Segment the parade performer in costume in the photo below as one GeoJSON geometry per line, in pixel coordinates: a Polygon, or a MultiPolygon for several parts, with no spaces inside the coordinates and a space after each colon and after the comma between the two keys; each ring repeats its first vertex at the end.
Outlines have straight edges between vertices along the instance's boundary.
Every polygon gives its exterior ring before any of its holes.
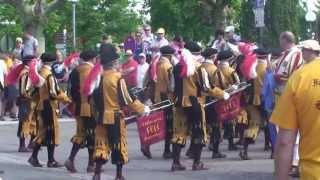
{"type": "Polygon", "coordinates": [[[262,90],[264,79],[268,64],[267,60],[269,52],[264,49],[257,49],[253,51],[255,52],[257,59],[257,65],[256,69],[257,77],[253,81],[253,94],[248,96],[254,96],[248,99],[253,99],[251,102],[249,101],[246,109],[248,113],[249,123],[244,133],[244,144],[243,142],[244,150],[240,151],[239,155],[242,160],[249,160],[248,153],[248,148],[249,144],[254,143],[259,134],[260,126],[263,125],[264,132],[265,136],[265,146],[264,148],[266,152],[270,147],[270,139],[268,125],[268,115],[263,106],[262,90]]]}
{"type": "MultiPolygon", "coordinates": [[[[32,154],[28,161],[32,166],[37,167],[42,167],[38,159],[38,153],[42,145],[47,146],[48,154],[48,160],[47,167],[54,168],[63,166],[55,160],[54,155],[55,148],[59,143],[59,131],[58,112],[59,108],[58,105],[58,101],[69,103],[70,101],[64,92],[60,89],[58,84],[51,71],[51,65],[56,59],[55,55],[45,53],[41,55],[41,59],[43,64],[39,72],[41,80],[37,84],[39,95],[39,100],[36,108],[39,125],[39,130],[37,135],[34,140],[35,143],[32,154]]],[[[30,76],[33,76],[38,71],[33,71],[35,72],[30,72],[30,76]]]]}
{"type": "MultiPolygon", "coordinates": [[[[176,98],[175,101],[174,115],[173,132],[173,136],[172,140],[173,146],[173,158],[172,171],[182,171],[187,168],[180,163],[180,156],[182,147],[185,146],[189,132],[192,131],[191,136],[191,140],[194,145],[193,146],[192,151],[194,159],[192,169],[195,170],[203,170],[207,169],[201,161],[202,148],[206,145],[207,141],[205,114],[203,104],[203,93],[205,93],[209,96],[220,98],[228,99],[230,95],[219,88],[211,87],[208,79],[208,75],[204,68],[200,68],[200,64],[197,64],[195,59],[193,59],[193,55],[186,49],[181,49],[179,53],[180,57],[179,62],[174,67],[174,93],[176,98]]],[[[200,49],[196,43],[192,43],[193,44],[188,46],[192,52],[192,49],[200,49]]]]}
{"type": "MultiPolygon", "coordinates": [[[[9,73],[7,77],[7,85],[15,84],[18,80],[19,90],[19,97],[17,103],[19,107],[19,114],[18,112],[19,122],[17,135],[19,139],[19,152],[29,152],[30,150],[26,147],[25,142],[26,138],[30,137],[32,143],[32,140],[36,134],[36,126],[31,126],[34,119],[34,104],[32,100],[32,84],[29,77],[29,66],[31,61],[36,58],[33,56],[25,56],[23,59],[23,64],[18,65],[12,69],[9,73]]],[[[28,147],[31,147],[31,142],[28,147]]]]}
{"type": "MultiPolygon", "coordinates": [[[[231,88],[238,89],[237,84],[241,83],[240,82],[239,77],[236,71],[231,67],[230,66],[229,62],[233,60],[235,57],[233,53],[229,50],[225,51],[222,51],[218,53],[218,58],[217,56],[218,64],[218,68],[216,78],[216,82],[218,83],[218,87],[224,90],[233,87],[231,88]]],[[[228,149],[231,151],[237,150],[237,148],[235,144],[234,143],[234,129],[236,122],[232,119],[224,123],[224,131],[225,135],[229,142],[228,149]]]]}
{"type": "MultiPolygon", "coordinates": [[[[168,100],[172,101],[173,100],[171,84],[173,66],[172,66],[171,62],[175,52],[170,50],[173,49],[168,46],[163,46],[165,47],[160,48],[161,57],[157,63],[156,69],[155,90],[154,95],[154,99],[155,103],[159,103],[168,100]]],[[[171,107],[164,109],[165,114],[166,124],[166,129],[165,146],[163,154],[163,158],[166,159],[172,158],[172,153],[170,149],[172,134],[173,113],[171,107]]],[[[151,153],[145,152],[144,153],[147,157],[151,158],[151,153]]]]}
{"type": "MultiPolygon", "coordinates": [[[[218,121],[216,112],[215,111],[213,107],[212,106],[205,109],[206,116],[206,120],[208,124],[208,126],[211,126],[211,132],[209,149],[213,151],[212,158],[215,159],[220,158],[224,158],[227,156],[219,151],[220,140],[221,138],[221,122],[218,121]]],[[[207,48],[202,54],[202,55],[205,59],[201,66],[205,69],[208,74],[209,84],[210,82],[211,87],[217,86],[218,83],[216,82],[217,70],[218,70],[216,66],[214,64],[215,59],[216,61],[216,56],[218,52],[217,50],[212,48],[207,48]]],[[[214,99],[209,96],[206,97],[206,103],[208,103],[214,99]]],[[[222,75],[221,78],[225,78],[222,75]]]]}
{"type": "Polygon", "coordinates": [[[92,97],[94,109],[93,108],[97,125],[95,131],[95,144],[94,157],[96,165],[95,173],[92,180],[101,180],[101,171],[102,165],[106,163],[111,157],[112,161],[117,167],[116,180],[123,180],[124,178],[122,174],[122,168],[124,164],[128,163],[127,133],[125,123],[123,116],[123,107],[128,106],[133,111],[141,114],[150,112],[150,108],[142,104],[141,102],[130,95],[125,82],[118,70],[118,62],[119,56],[114,47],[106,51],[100,52],[101,63],[103,67],[101,68],[95,68],[91,71],[98,71],[89,74],[88,78],[92,80],[84,81],[90,85],[84,85],[84,91],[87,91],[85,87],[91,87],[87,93],[92,97]]]}
{"type": "Polygon", "coordinates": [[[85,51],[80,54],[80,57],[82,61],[79,66],[74,69],[71,73],[69,79],[69,87],[70,85],[69,93],[75,105],[76,129],[76,133],[71,140],[73,146],[70,155],[68,159],[65,163],[65,167],[71,172],[77,172],[74,164],[74,160],[76,155],[80,149],[85,147],[88,148],[88,153],[89,157],[87,169],[87,172],[94,172],[94,162],[93,158],[94,148],[94,137],[95,123],[89,102],[89,98],[82,93],[81,90],[85,80],[96,62],[96,58],[98,54],[94,51],[88,50],[90,51],[85,51]]]}

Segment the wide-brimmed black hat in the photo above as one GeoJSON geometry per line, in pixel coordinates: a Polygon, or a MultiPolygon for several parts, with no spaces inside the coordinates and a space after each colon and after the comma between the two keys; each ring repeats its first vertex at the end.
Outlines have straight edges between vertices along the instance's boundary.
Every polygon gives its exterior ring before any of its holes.
{"type": "Polygon", "coordinates": [[[185,48],[189,50],[190,52],[194,54],[198,53],[200,54],[202,49],[200,45],[198,43],[190,41],[191,42],[188,42],[185,44],[185,48]]]}
{"type": "Polygon", "coordinates": [[[40,58],[42,61],[42,62],[46,63],[55,62],[57,58],[56,59],[56,55],[49,53],[43,53],[40,58]]]}
{"type": "Polygon", "coordinates": [[[116,48],[114,46],[110,46],[109,48],[104,49],[100,51],[100,54],[101,64],[107,64],[120,58],[119,54],[117,52],[116,48]]]}
{"type": "Polygon", "coordinates": [[[98,53],[96,51],[92,50],[88,50],[81,52],[80,57],[82,60],[87,61],[92,59],[98,56],[98,53]]]}
{"type": "Polygon", "coordinates": [[[262,48],[257,48],[259,49],[255,49],[253,52],[259,57],[265,57],[269,55],[270,53],[270,51],[266,49],[262,48]]]}
{"type": "Polygon", "coordinates": [[[217,59],[220,61],[228,61],[234,58],[234,56],[233,52],[229,50],[224,50],[226,51],[222,51],[218,53],[217,59]]]}
{"type": "Polygon", "coordinates": [[[162,55],[171,55],[175,54],[175,49],[170,46],[164,46],[160,48],[160,51],[162,55]]]}
{"type": "Polygon", "coordinates": [[[218,53],[217,49],[212,48],[208,48],[204,50],[201,54],[203,57],[207,59],[208,58],[210,58],[214,55],[218,53]]]}

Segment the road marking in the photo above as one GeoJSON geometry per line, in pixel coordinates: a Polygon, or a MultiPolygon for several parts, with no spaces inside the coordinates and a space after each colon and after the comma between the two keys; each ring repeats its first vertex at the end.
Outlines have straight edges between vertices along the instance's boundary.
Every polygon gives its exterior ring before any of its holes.
{"type": "MultiPolygon", "coordinates": [[[[19,121],[0,121],[0,126],[13,125],[18,124],[19,121]]],[[[74,119],[70,118],[62,118],[58,120],[60,121],[58,122],[71,122],[76,121],[74,119]]]]}

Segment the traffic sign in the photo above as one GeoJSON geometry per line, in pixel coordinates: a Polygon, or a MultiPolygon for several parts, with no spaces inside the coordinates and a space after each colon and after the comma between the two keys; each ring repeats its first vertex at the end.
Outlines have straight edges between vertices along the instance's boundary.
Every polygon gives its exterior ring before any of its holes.
{"type": "Polygon", "coordinates": [[[264,8],[259,8],[252,10],[254,11],[255,19],[255,24],[257,28],[264,27],[265,27],[264,17],[265,15],[264,8]]]}

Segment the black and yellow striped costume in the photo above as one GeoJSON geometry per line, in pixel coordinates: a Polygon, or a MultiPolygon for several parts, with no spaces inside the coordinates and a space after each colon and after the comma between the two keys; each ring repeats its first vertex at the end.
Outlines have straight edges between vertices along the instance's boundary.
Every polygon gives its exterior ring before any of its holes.
{"type": "Polygon", "coordinates": [[[144,112],[144,105],[138,100],[132,98],[128,92],[126,84],[124,80],[121,76],[121,73],[114,69],[103,70],[99,84],[99,87],[93,92],[92,97],[94,109],[93,107],[92,109],[94,112],[97,123],[95,133],[95,148],[94,157],[96,161],[100,161],[105,162],[110,159],[111,154],[112,163],[118,165],[122,165],[128,163],[127,131],[122,110],[123,106],[129,106],[129,108],[135,112],[142,113],[144,112]]]}

